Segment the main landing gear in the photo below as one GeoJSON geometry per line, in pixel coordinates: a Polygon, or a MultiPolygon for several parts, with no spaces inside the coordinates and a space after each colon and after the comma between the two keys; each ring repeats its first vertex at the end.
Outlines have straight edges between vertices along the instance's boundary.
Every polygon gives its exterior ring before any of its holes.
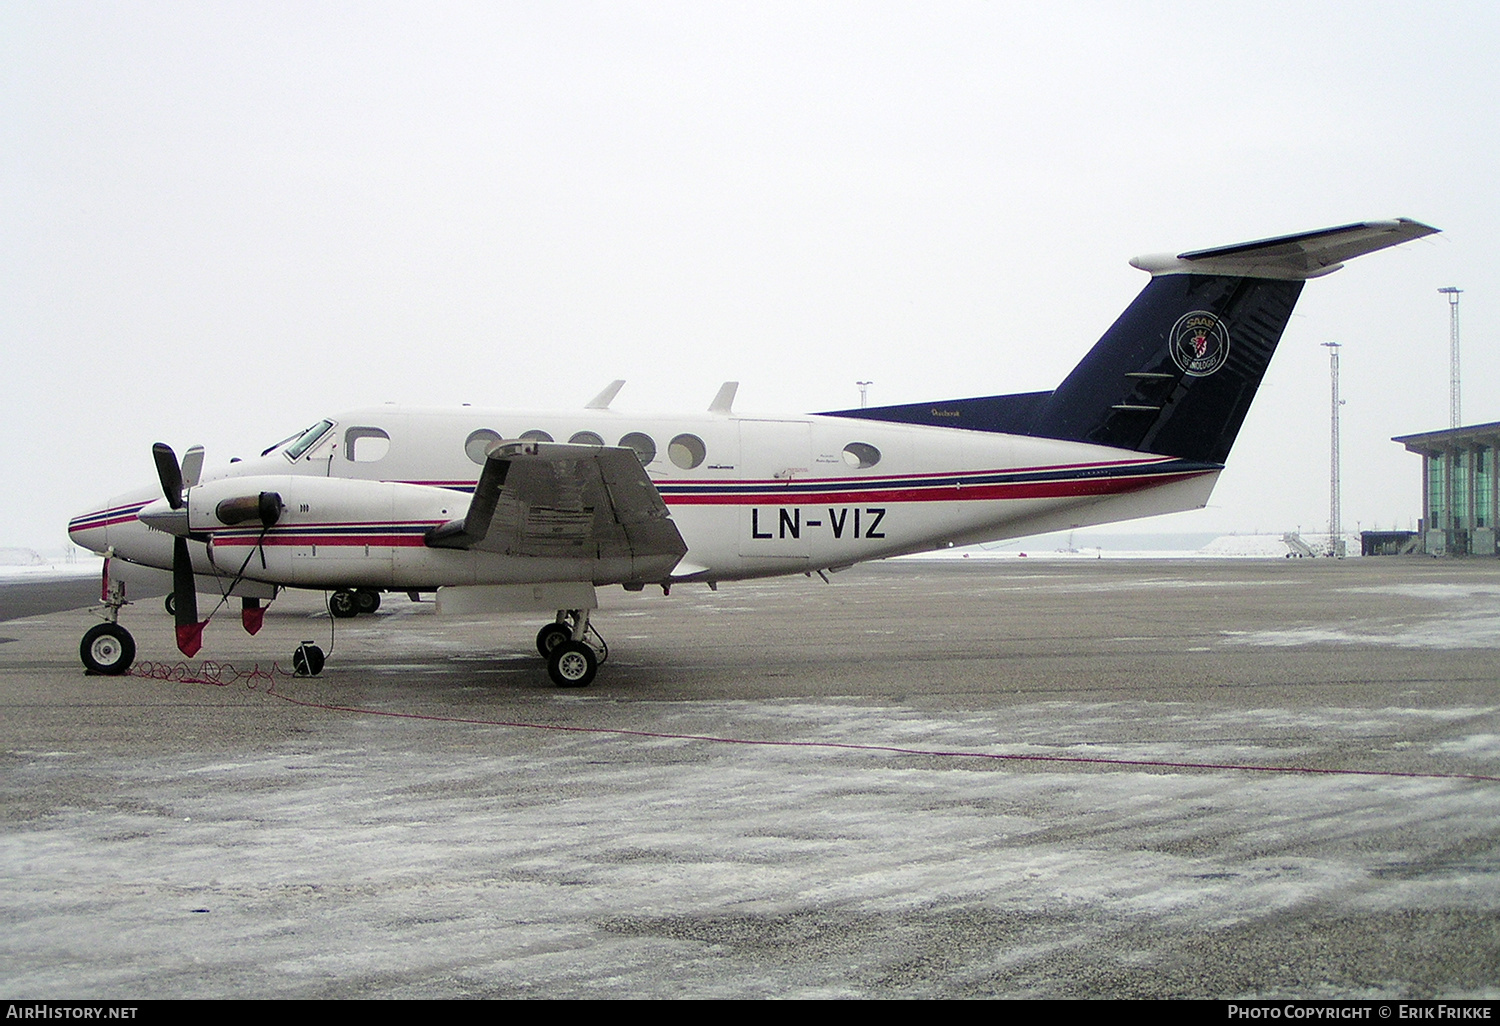
{"type": "Polygon", "coordinates": [[[361,614],[372,614],[380,607],[381,601],[380,591],[369,588],[340,589],[333,592],[328,601],[330,613],[336,618],[352,618],[361,614]]]}
{"type": "Polygon", "coordinates": [[[539,653],[547,660],[549,676],[558,687],[585,687],[593,681],[599,665],[608,657],[608,647],[599,634],[589,623],[589,610],[558,610],[556,622],[545,625],[538,633],[536,642],[539,653]],[[590,632],[598,643],[598,649],[587,639],[590,632]]]}

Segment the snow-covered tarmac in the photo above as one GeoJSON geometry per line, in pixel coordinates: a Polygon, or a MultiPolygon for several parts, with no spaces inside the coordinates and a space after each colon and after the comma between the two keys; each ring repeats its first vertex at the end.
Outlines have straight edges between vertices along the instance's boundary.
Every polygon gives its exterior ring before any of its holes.
{"type": "MultiPolygon", "coordinates": [[[[0,987],[11,998],[106,996],[1495,996],[1500,993],[1500,779],[1500,640],[1500,565],[1373,558],[1347,561],[989,561],[882,564],[835,576],[833,588],[801,578],[643,596],[609,595],[598,620],[614,651],[587,692],[554,690],[529,647],[535,623],[445,617],[391,596],[379,615],[341,625],[323,678],[225,686],[83,677],[75,650],[90,613],[62,613],[0,623],[4,831],[0,838],[0,987]]],[[[310,596],[280,599],[253,640],[226,618],[210,627],[204,656],[263,666],[330,628],[310,596]]],[[[155,602],[125,611],[145,659],[170,659],[170,623],[155,602]]]]}

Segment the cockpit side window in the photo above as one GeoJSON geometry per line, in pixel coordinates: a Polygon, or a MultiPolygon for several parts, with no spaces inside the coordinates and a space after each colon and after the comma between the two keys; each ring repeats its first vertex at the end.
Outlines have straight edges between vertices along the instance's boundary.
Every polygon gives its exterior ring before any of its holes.
{"type": "Polygon", "coordinates": [[[299,438],[301,433],[299,432],[282,439],[261,451],[260,455],[263,457],[268,455],[295,439],[299,438]]]}
{"type": "Polygon", "coordinates": [[[294,461],[299,458],[325,435],[333,427],[333,422],[329,420],[322,420],[304,431],[297,439],[288,446],[285,452],[288,459],[294,461]]]}
{"type": "Polygon", "coordinates": [[[377,427],[361,426],[350,426],[345,433],[345,457],[348,461],[366,463],[375,462],[385,457],[390,447],[390,437],[387,431],[377,427]]]}

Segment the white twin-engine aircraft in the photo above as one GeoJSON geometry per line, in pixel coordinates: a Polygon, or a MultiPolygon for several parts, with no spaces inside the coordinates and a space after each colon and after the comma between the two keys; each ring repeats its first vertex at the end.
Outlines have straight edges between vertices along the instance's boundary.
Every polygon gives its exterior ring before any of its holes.
{"type": "MultiPolygon", "coordinates": [[[[103,622],[84,635],[80,656],[93,673],[125,673],[134,659],[134,641],[118,621],[128,582],[169,569],[179,648],[192,657],[202,644],[196,593],[240,597],[245,629],[258,631],[266,601],[286,587],[330,590],[334,617],[374,611],[383,591],[435,592],[439,612],[542,611],[556,614],[536,638],[552,679],[560,686],[587,686],[606,650],[590,622],[597,586],[645,587],[839,570],[872,559],[1203,507],[1306,280],[1337,270],[1346,259],[1434,233],[1430,226],[1403,219],[1362,223],[1227,247],[1132,260],[1153,278],[1058,389],[773,419],[734,415],[735,383],[725,383],[705,415],[637,417],[609,409],[622,382],[615,381],[582,410],[546,413],[384,406],[331,417],[215,475],[202,475],[203,449],[189,449],[181,463],[166,444],[153,447],[160,487],[120,496],[70,521],[70,536],[81,546],[106,555],[103,622]]],[[[299,673],[319,673],[324,654],[308,642],[293,657],[299,673]]]]}

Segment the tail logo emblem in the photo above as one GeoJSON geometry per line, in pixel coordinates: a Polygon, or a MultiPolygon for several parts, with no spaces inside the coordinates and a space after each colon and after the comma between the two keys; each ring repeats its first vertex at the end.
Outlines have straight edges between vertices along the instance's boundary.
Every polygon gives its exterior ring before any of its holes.
{"type": "Polygon", "coordinates": [[[1170,350],[1174,360],[1187,376],[1201,377],[1213,374],[1225,364],[1229,349],[1229,335],[1227,327],[1218,317],[1208,311],[1194,311],[1181,316],[1170,331],[1170,350]]]}

